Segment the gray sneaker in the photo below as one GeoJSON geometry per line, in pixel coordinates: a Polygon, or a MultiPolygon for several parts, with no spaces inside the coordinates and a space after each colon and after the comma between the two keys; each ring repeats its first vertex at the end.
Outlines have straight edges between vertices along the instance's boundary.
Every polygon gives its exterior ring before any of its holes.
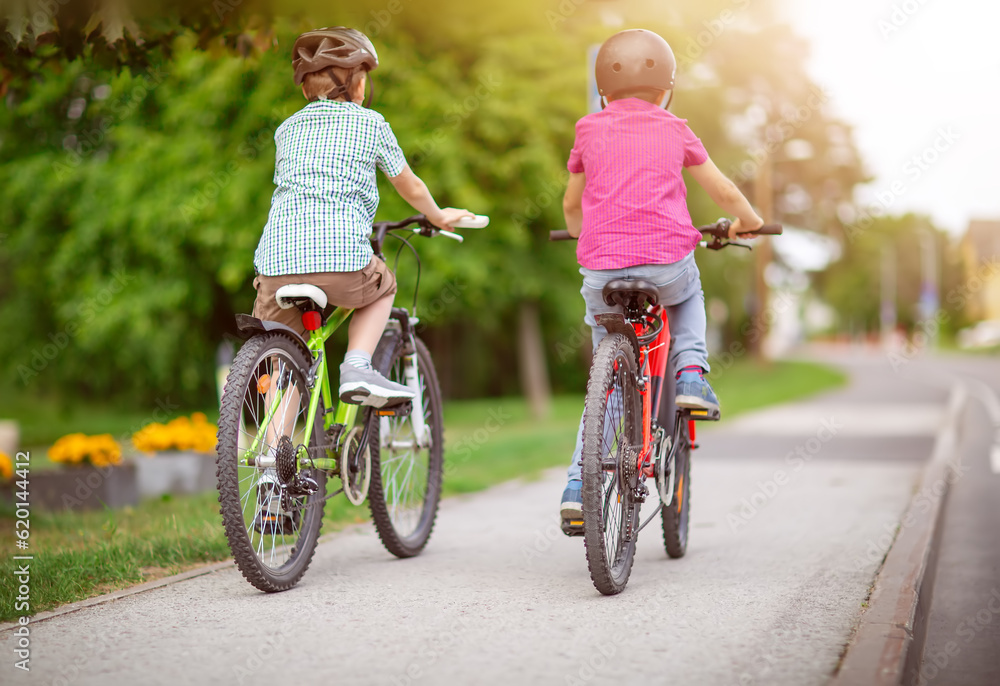
{"type": "Polygon", "coordinates": [[[340,378],[339,397],[344,402],[354,404],[378,407],[399,404],[413,399],[415,395],[410,389],[403,385],[390,381],[373,369],[361,369],[348,363],[342,363],[340,367],[340,378]]]}

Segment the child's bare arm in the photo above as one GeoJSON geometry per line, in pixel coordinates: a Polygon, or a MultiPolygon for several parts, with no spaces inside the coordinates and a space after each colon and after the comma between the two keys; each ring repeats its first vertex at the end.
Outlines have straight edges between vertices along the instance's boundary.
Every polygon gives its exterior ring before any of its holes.
{"type": "Polygon", "coordinates": [[[474,216],[469,210],[450,208],[439,208],[436,202],[424,183],[407,165],[401,173],[394,177],[387,177],[400,196],[419,212],[425,215],[430,222],[441,229],[450,229],[452,224],[465,217],[474,216]]]}
{"type": "Polygon", "coordinates": [[[579,237],[582,227],[582,196],[586,182],[585,173],[571,173],[563,202],[563,207],[566,225],[569,234],[574,237],[579,237]]]}
{"type": "Polygon", "coordinates": [[[705,190],[716,204],[726,212],[737,217],[730,229],[730,238],[736,238],[736,234],[755,231],[763,225],[763,219],[758,216],[738,187],[719,170],[710,158],[701,165],[687,167],[693,177],[705,190]]]}

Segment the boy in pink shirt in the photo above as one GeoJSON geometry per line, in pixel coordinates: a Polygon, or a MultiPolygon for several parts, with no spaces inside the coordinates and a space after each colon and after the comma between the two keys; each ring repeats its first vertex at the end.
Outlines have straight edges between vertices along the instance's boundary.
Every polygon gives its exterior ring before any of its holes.
{"type": "MultiPolygon", "coordinates": [[[[577,255],[583,277],[582,293],[586,306],[585,321],[591,326],[594,349],[607,333],[596,324],[595,315],[617,310],[605,304],[600,292],[607,282],[620,278],[644,279],[658,285],[660,303],[666,307],[673,340],[671,360],[677,370],[677,406],[689,408],[718,409],[717,397],[703,376],[708,370],[704,297],[693,253],[701,238],[689,215],[682,171],[685,167],[721,208],[735,217],[729,236],[755,231],[764,224],[737,187],[719,171],[685,121],[666,111],[672,98],[676,64],[671,48],[658,34],[636,28],[617,33],[603,44],[595,61],[598,90],[609,101],[604,111],[586,116],[576,124],[576,140],[567,165],[571,175],[563,203],[568,233],[578,237],[577,255]]],[[[582,535],[582,519],[581,490],[582,420],[561,506],[562,528],[569,535],[582,535]]]]}

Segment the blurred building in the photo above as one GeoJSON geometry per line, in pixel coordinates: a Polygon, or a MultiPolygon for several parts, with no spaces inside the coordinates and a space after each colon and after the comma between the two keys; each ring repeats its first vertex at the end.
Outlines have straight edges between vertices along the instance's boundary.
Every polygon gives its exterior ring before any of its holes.
{"type": "Polygon", "coordinates": [[[966,313],[974,321],[1000,320],[1000,220],[972,220],[964,237],[961,245],[966,277],[962,294],[965,300],[966,313]]]}

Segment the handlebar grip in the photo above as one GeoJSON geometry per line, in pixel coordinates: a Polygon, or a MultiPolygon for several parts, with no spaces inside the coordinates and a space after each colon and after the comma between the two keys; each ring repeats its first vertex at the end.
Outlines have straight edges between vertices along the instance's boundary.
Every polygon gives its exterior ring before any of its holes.
{"type": "Polygon", "coordinates": [[[452,224],[452,228],[462,228],[479,229],[484,228],[489,225],[490,217],[483,215],[472,215],[474,216],[464,218],[452,224]]]}
{"type": "Polygon", "coordinates": [[[567,230],[558,230],[554,231],[549,231],[549,241],[572,240],[576,240],[576,238],[570,235],[567,230]]]}
{"type": "Polygon", "coordinates": [[[781,235],[783,230],[782,224],[766,224],[759,229],[752,233],[759,235],[781,235]]]}

